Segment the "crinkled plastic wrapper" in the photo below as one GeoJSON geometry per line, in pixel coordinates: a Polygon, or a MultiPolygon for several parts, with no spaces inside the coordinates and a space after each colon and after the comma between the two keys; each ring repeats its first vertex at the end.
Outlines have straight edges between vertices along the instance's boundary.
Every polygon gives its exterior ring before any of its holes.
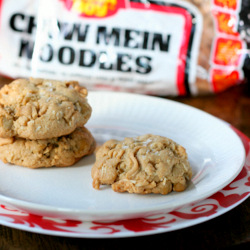
{"type": "Polygon", "coordinates": [[[37,77],[50,79],[67,80],[76,80],[91,90],[105,90],[122,91],[156,95],[193,95],[220,92],[232,86],[246,81],[246,74],[250,71],[249,48],[250,41],[249,26],[250,0],[185,0],[181,1],[113,0],[19,0],[0,0],[0,74],[13,78],[37,77]]]}

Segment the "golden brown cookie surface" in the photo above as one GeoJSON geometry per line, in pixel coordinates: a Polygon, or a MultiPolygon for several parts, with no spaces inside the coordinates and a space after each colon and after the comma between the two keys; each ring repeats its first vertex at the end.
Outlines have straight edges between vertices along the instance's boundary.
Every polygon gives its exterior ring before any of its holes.
{"type": "Polygon", "coordinates": [[[9,84],[4,86],[0,91],[0,137],[6,138],[16,136],[28,139],[47,139],[57,137],[71,133],[78,127],[82,126],[87,122],[91,115],[92,110],[86,99],[87,91],[85,88],[79,86],[78,82],[70,81],[60,81],[40,79],[34,79],[30,78],[29,80],[25,79],[18,79],[9,84]]]}
{"type": "Polygon", "coordinates": [[[191,179],[192,173],[185,149],[173,141],[164,137],[149,134],[133,138],[125,138],[124,141],[110,140],[103,144],[96,154],[96,162],[92,169],[93,186],[95,189],[99,189],[100,185],[105,184],[112,185],[113,190],[118,192],[141,193],[139,194],[155,193],[166,194],[172,191],[182,191],[186,189],[187,185],[187,181],[191,179]]]}
{"type": "Polygon", "coordinates": [[[33,140],[26,139],[20,138],[0,138],[0,159],[6,163],[10,163],[27,167],[32,168],[47,167],[56,166],[61,167],[70,166],[77,162],[82,157],[90,154],[94,152],[95,148],[95,141],[92,135],[86,128],[82,127],[83,128],[78,128],[72,133],[68,135],[56,138],[49,139],[33,140]]]}

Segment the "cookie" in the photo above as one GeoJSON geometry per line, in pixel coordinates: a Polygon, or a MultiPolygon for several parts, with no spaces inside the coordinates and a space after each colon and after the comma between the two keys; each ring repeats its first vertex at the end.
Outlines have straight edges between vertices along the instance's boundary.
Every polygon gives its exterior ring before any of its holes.
{"type": "Polygon", "coordinates": [[[0,159],[5,163],[10,163],[23,166],[30,168],[50,167],[54,166],[61,167],[71,166],[72,165],[79,160],[84,156],[93,153],[95,149],[95,141],[92,135],[86,128],[82,127],[83,128],[78,128],[72,133],[68,135],[57,138],[47,139],[33,140],[11,137],[13,138],[0,138],[0,159]]]}
{"type": "Polygon", "coordinates": [[[81,127],[87,122],[91,115],[92,110],[86,99],[87,95],[87,89],[79,86],[78,82],[70,81],[61,81],[38,79],[29,78],[31,79],[18,79],[9,84],[4,86],[0,91],[0,137],[5,138],[16,136],[28,139],[46,139],[63,136],[72,133],[77,127],[81,127]]]}
{"type": "Polygon", "coordinates": [[[112,189],[117,192],[125,192],[143,194],[153,193],[166,194],[172,191],[184,191],[187,186],[188,180],[191,180],[192,172],[188,159],[186,151],[184,148],[173,141],[165,137],[148,134],[134,138],[125,138],[124,141],[110,140],[103,144],[101,148],[97,152],[96,157],[96,161],[92,168],[93,187],[98,190],[102,184],[112,185],[112,189]]]}

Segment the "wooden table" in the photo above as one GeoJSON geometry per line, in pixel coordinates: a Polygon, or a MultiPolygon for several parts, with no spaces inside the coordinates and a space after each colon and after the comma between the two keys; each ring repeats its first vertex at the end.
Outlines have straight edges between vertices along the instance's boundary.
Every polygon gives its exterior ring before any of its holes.
{"type": "MultiPolygon", "coordinates": [[[[232,210],[223,215],[198,225],[176,231],[154,235],[128,238],[112,239],[97,239],[71,238],[51,236],[36,234],[9,228],[4,226],[0,226],[0,249],[44,249],[48,250],[53,249],[129,249],[136,249],[137,243],[140,250],[148,246],[163,249],[228,249],[241,249],[250,245],[250,199],[248,199],[232,210]]],[[[171,98],[173,100],[187,104],[205,111],[230,123],[249,137],[250,137],[250,90],[249,85],[245,84],[230,89],[220,94],[200,97],[183,97],[171,98]]]]}

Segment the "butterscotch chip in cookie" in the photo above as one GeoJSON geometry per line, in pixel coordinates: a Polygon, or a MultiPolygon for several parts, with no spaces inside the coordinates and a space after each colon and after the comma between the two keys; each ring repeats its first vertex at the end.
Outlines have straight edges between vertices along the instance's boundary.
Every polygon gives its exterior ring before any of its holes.
{"type": "Polygon", "coordinates": [[[110,140],[103,144],[96,154],[96,161],[92,169],[93,187],[98,190],[102,184],[112,185],[112,189],[117,192],[124,192],[144,194],[153,193],[167,194],[172,191],[184,191],[192,175],[192,171],[188,159],[186,151],[184,148],[173,141],[165,137],[148,134],[134,138],[125,138],[124,141],[110,140]]]}
{"type": "Polygon", "coordinates": [[[78,128],[72,133],[68,135],[57,138],[48,139],[32,140],[20,138],[0,138],[0,159],[5,163],[10,163],[27,167],[31,168],[50,167],[54,166],[61,167],[71,166],[72,165],[79,160],[84,156],[93,153],[95,149],[95,141],[92,135],[86,128],[82,127],[83,128],[78,128]]]}
{"type": "Polygon", "coordinates": [[[87,122],[91,115],[92,110],[86,99],[87,91],[84,87],[80,87],[78,82],[70,81],[61,81],[38,79],[29,78],[31,79],[18,79],[9,84],[4,86],[0,91],[0,137],[6,138],[15,136],[30,139],[47,139],[72,133],[76,128],[82,126],[87,122]]]}

